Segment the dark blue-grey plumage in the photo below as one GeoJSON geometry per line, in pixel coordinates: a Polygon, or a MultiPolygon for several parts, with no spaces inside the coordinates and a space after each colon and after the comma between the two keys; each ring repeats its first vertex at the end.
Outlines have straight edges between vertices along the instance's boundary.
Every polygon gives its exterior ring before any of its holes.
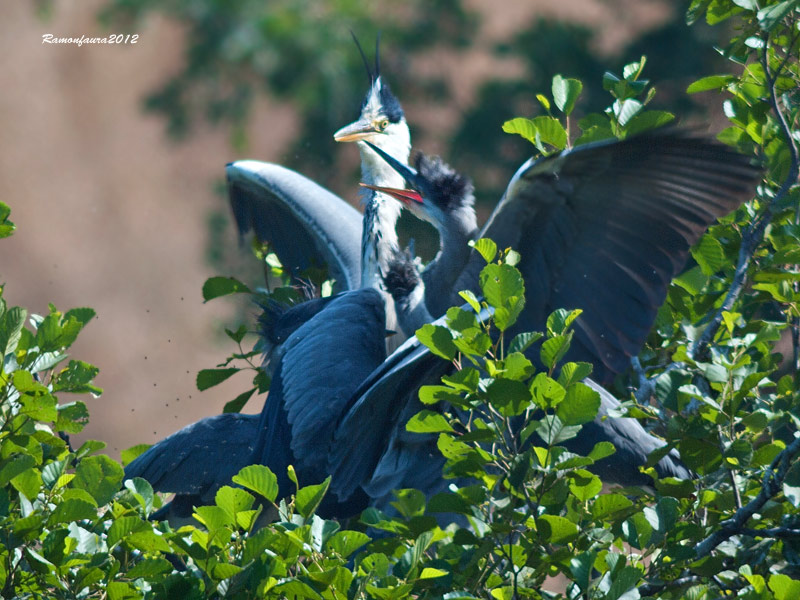
{"type": "Polygon", "coordinates": [[[230,203],[239,232],[243,235],[252,230],[260,241],[270,243],[286,268],[296,274],[310,267],[328,267],[330,277],[336,280],[334,290],[341,291],[358,288],[360,280],[360,253],[361,215],[345,201],[299,173],[274,164],[250,160],[242,160],[227,165],[226,170],[230,203]]]}
{"type": "MultiPolygon", "coordinates": [[[[568,359],[592,362],[594,379],[605,382],[628,369],[630,357],[639,353],[666,294],[667,286],[684,266],[690,248],[716,219],[733,211],[752,196],[761,171],[747,157],[718,142],[692,132],[668,128],[625,139],[589,144],[523,164],[509,183],[504,196],[479,234],[495,240],[500,248],[513,247],[523,257],[518,266],[526,281],[526,306],[516,326],[518,331],[543,330],[547,315],[557,308],[580,308],[584,311],[575,323],[575,337],[568,359]]],[[[453,290],[474,289],[483,260],[474,252],[453,290]]],[[[458,303],[457,293],[450,300],[458,303]]]]}
{"type": "Polygon", "coordinates": [[[155,444],[125,467],[125,479],[140,477],[149,482],[155,491],[176,494],[175,498],[154,514],[152,518],[178,523],[191,518],[193,507],[213,503],[216,492],[222,485],[231,485],[231,478],[248,465],[255,445],[259,416],[239,413],[225,413],[197,421],[187,426],[155,444]]]}
{"type": "MultiPolygon", "coordinates": [[[[268,466],[277,475],[281,496],[292,492],[286,472],[287,465],[293,464],[301,485],[320,483],[328,474],[327,461],[335,427],[346,405],[363,379],[385,360],[385,316],[383,299],[379,292],[369,287],[340,294],[327,302],[323,308],[289,334],[282,346],[279,364],[275,368],[271,386],[260,420],[252,461],[268,466]]],[[[356,494],[339,503],[330,495],[319,509],[325,517],[353,515],[366,505],[366,496],[356,494]]]]}

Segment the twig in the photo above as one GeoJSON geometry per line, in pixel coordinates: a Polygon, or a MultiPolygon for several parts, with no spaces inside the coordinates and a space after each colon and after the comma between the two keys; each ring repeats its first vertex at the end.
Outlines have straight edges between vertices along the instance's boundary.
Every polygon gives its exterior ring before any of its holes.
{"type": "Polygon", "coordinates": [[[792,461],[800,452],[800,435],[777,456],[766,471],[761,490],[755,498],[742,508],[736,511],[733,517],[721,522],[713,533],[694,547],[698,558],[706,556],[720,544],[735,535],[742,534],[745,530],[743,526],[753,515],[760,511],[767,501],[778,493],[792,461]]]}
{"type": "Polygon", "coordinates": [[[784,527],[774,527],[776,528],[764,529],[742,529],[740,533],[751,537],[772,538],[777,538],[800,539],[800,529],[784,527]]]}
{"type": "Polygon", "coordinates": [[[667,589],[674,589],[695,584],[704,583],[706,580],[698,576],[687,576],[676,579],[672,581],[655,584],[650,583],[642,585],[637,588],[639,595],[643,597],[650,596],[659,595],[667,589]]]}

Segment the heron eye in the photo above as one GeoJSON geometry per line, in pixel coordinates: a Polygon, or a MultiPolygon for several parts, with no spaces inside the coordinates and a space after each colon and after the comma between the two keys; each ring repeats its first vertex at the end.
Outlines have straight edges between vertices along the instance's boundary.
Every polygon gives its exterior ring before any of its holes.
{"type": "Polygon", "coordinates": [[[382,132],[383,131],[387,128],[389,124],[388,120],[383,119],[385,120],[380,121],[377,126],[378,130],[382,132]]]}

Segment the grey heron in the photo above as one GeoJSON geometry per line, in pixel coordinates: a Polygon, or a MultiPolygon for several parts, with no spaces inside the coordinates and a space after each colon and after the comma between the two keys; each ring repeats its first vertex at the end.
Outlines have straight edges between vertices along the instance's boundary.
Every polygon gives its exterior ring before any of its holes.
{"type": "MultiPolygon", "coordinates": [[[[494,238],[500,245],[527,248],[520,265],[531,297],[522,316],[520,330],[541,328],[548,313],[557,307],[590,305],[578,331],[579,355],[592,362],[600,374],[621,371],[629,356],[638,351],[666,294],[666,286],[684,264],[689,248],[713,220],[739,206],[751,190],[758,173],[745,157],[703,137],[676,130],[663,130],[621,141],[592,144],[522,165],[481,234],[494,238]],[[616,294],[606,292],[605,286],[616,286],[616,294]],[[608,336],[612,342],[596,343],[608,336]]],[[[334,477],[333,492],[344,498],[359,486],[377,499],[396,487],[411,486],[420,466],[436,455],[424,435],[405,441],[404,420],[416,411],[416,390],[425,383],[434,383],[448,370],[412,338],[363,383],[338,429],[329,465],[334,477]],[[356,430],[381,433],[364,437],[356,450],[344,443],[356,430]]],[[[593,380],[586,381],[602,398],[599,416],[570,447],[586,454],[596,441],[609,440],[617,446],[617,454],[596,465],[606,480],[626,484],[646,484],[649,479],[638,471],[650,452],[665,444],[645,431],[635,419],[605,418],[620,403],[593,380]]],[[[419,191],[415,198],[409,190],[381,190],[411,204],[426,206],[429,217],[441,230],[446,227],[442,209],[459,203],[453,194],[441,193],[441,185],[376,149],[419,191]]],[[[448,267],[460,273],[454,290],[475,288],[482,259],[472,256],[448,267]]],[[[655,465],[659,476],[689,476],[673,450],[655,465]]],[[[454,235],[440,234],[443,245],[454,241],[454,235]]],[[[399,300],[412,298],[400,288],[399,300]]]]}
{"type": "MultiPolygon", "coordinates": [[[[241,236],[252,229],[259,240],[270,243],[287,269],[294,275],[311,266],[328,266],[336,290],[358,290],[349,295],[310,300],[285,311],[266,307],[260,321],[264,347],[272,350],[273,385],[260,416],[224,415],[202,420],[159,442],[129,466],[130,474],[150,480],[158,491],[178,493],[172,505],[190,514],[191,505],[211,501],[217,489],[242,467],[255,461],[268,465],[277,474],[282,494],[290,491],[285,467],[295,463],[302,483],[317,483],[326,476],[317,453],[324,447],[325,429],[338,419],[336,408],[385,357],[384,342],[386,329],[383,302],[374,288],[382,286],[381,274],[398,249],[394,226],[401,207],[392,197],[370,192],[365,199],[363,224],[361,215],[346,202],[299,173],[278,165],[247,160],[232,163],[226,166],[230,204],[241,236]],[[195,494],[198,463],[210,466],[208,476],[201,482],[203,494],[195,494]],[[229,438],[241,441],[243,450],[228,456],[229,438]],[[307,356],[313,351],[323,351],[309,368],[307,356]],[[346,342],[338,340],[342,331],[348,331],[346,342]],[[215,431],[209,424],[225,424],[215,431]],[[211,472],[216,464],[220,475],[211,472]]],[[[409,132],[401,107],[380,75],[377,45],[374,70],[370,69],[359,45],[370,81],[358,121],[336,133],[338,141],[371,140],[406,161],[410,149],[409,132]]],[[[377,184],[401,186],[402,178],[362,142],[362,178],[377,184]]],[[[337,515],[344,507],[325,504],[322,511],[337,515]]]]}

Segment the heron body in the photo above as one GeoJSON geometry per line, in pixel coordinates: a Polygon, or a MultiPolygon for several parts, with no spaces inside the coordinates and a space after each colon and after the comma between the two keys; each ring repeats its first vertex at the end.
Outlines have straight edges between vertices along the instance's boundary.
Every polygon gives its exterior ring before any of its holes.
{"type": "MultiPolygon", "coordinates": [[[[745,158],[717,143],[680,131],[666,130],[622,141],[592,144],[523,165],[508,186],[505,195],[480,234],[495,239],[500,247],[522,248],[521,268],[530,297],[516,330],[542,329],[547,315],[558,307],[579,308],[589,304],[582,322],[578,354],[593,364],[601,377],[623,370],[628,358],[639,349],[666,294],[666,286],[684,264],[689,248],[713,220],[735,208],[748,197],[758,173],[745,158]]],[[[383,479],[394,485],[413,476],[415,467],[431,457],[432,437],[418,436],[413,444],[404,439],[404,419],[413,414],[419,385],[436,382],[446,369],[426,356],[426,349],[410,341],[399,364],[391,358],[365,382],[337,431],[337,441],[344,441],[367,421],[375,431],[396,433],[362,439],[357,455],[343,444],[335,443],[329,466],[338,478],[334,491],[345,497],[360,485],[374,497],[388,490],[375,484],[383,479]],[[385,460],[396,470],[391,478],[380,478],[385,460]]],[[[612,441],[619,453],[595,465],[606,481],[638,486],[649,481],[637,468],[645,464],[649,453],[665,444],[644,430],[637,420],[607,417],[620,402],[592,380],[585,382],[600,394],[600,411],[595,421],[585,427],[580,438],[564,445],[585,453],[598,441],[612,441]]],[[[443,247],[456,236],[447,236],[443,211],[431,208],[438,188],[416,170],[391,162],[430,201],[421,203],[440,232],[443,247]]],[[[445,303],[454,303],[458,289],[476,289],[482,257],[465,255],[438,264],[459,273],[445,303]]],[[[673,450],[654,465],[659,476],[690,476],[673,450]]],[[[458,206],[457,198],[441,204],[435,206],[458,206]]],[[[397,190],[395,196],[408,199],[408,191],[397,190]]]]}

